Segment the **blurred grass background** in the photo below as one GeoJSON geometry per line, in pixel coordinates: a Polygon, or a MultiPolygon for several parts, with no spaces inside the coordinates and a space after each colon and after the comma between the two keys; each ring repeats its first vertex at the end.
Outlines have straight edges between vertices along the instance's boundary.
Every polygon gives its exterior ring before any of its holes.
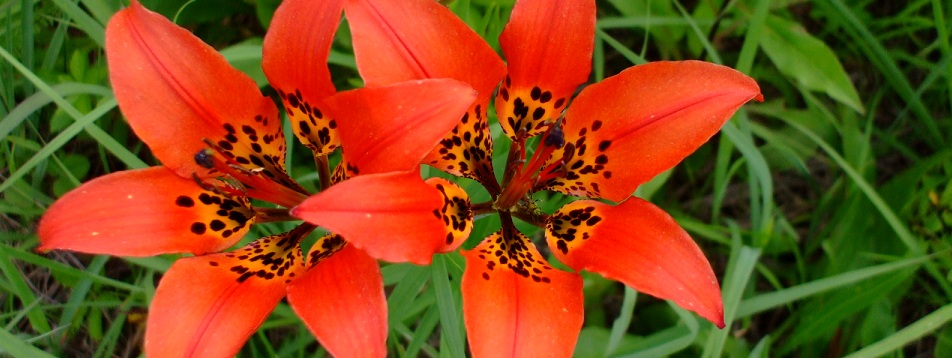
{"type": "MultiPolygon", "coordinates": [[[[721,280],[728,326],[722,330],[677,307],[593,275],[585,275],[586,319],[575,354],[579,357],[628,356],[739,357],[952,356],[952,244],[952,41],[952,6],[947,1],[789,0],[600,0],[592,78],[593,82],[645,61],[699,59],[730,65],[757,79],[767,101],[745,106],[718,136],[682,164],[639,189],[639,193],[673,214],[701,245],[721,280]]],[[[124,0],[8,0],[0,5],[0,320],[0,356],[138,357],[148,308],[156,283],[175,257],[128,259],[61,252],[37,254],[36,222],[53,200],[83,181],[111,172],[158,163],[126,126],[110,90],[103,49],[104,25],[124,0]]],[[[390,308],[390,349],[392,356],[462,356],[466,350],[458,285],[464,263],[457,254],[437,257],[432,266],[384,265],[390,308]]],[[[266,86],[260,67],[260,44],[278,0],[142,0],[145,5],[168,16],[220,50],[230,62],[266,86]]],[[[286,304],[281,304],[245,347],[241,357],[293,357],[325,354],[286,304]]],[[[513,0],[454,0],[448,6],[496,47],[513,0]]],[[[331,63],[339,90],[360,86],[344,25],[334,46],[331,63]]],[[[316,179],[309,153],[300,145],[290,156],[290,173],[312,188],[316,179]]],[[[499,226],[483,219],[470,240],[480,240],[499,226]]],[[[280,224],[258,227],[249,238],[278,232],[280,224]]],[[[564,198],[539,195],[549,212],[564,198]]],[[[497,140],[497,157],[507,150],[506,140],[497,140]]],[[[519,228],[539,239],[539,231],[526,225],[519,228]]],[[[474,182],[461,182],[476,197],[474,182]]]]}

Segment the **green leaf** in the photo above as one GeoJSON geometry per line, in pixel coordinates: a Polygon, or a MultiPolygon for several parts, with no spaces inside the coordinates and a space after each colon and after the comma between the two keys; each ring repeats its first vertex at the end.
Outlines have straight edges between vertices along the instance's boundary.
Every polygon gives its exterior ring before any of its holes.
{"type": "Polygon", "coordinates": [[[52,358],[54,356],[33,346],[7,331],[0,329],[0,353],[7,353],[14,357],[23,357],[52,358]]]}
{"type": "Polygon", "coordinates": [[[806,32],[800,25],[775,16],[769,16],[767,20],[767,29],[761,42],[761,47],[778,69],[787,76],[795,80],[799,84],[810,90],[822,92],[860,113],[865,111],[857,92],[836,55],[825,43],[806,32]]]}
{"type": "Polygon", "coordinates": [[[831,290],[843,287],[874,278],[881,275],[919,265],[927,261],[929,257],[923,256],[856,270],[802,284],[788,288],[752,297],[741,302],[736,318],[741,318],[794,302],[799,300],[831,290]]]}
{"type": "Polygon", "coordinates": [[[461,311],[449,279],[449,273],[447,270],[447,262],[449,259],[444,255],[435,255],[431,266],[432,280],[437,298],[436,303],[440,313],[440,320],[442,327],[441,336],[446,342],[445,348],[451,357],[465,357],[465,341],[461,333],[461,325],[460,319],[461,311]]]}
{"type": "Polygon", "coordinates": [[[847,356],[848,358],[865,357],[874,357],[884,355],[900,348],[907,344],[911,343],[936,330],[952,319],[952,303],[942,307],[896,333],[876,343],[866,347],[847,356]]]}

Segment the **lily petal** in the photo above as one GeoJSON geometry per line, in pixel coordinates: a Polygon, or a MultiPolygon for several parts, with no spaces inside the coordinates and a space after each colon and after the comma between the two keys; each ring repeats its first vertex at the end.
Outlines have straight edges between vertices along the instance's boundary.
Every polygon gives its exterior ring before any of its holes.
{"type": "Polygon", "coordinates": [[[358,69],[368,87],[383,86],[405,81],[435,78],[450,78],[469,84],[479,93],[479,103],[488,102],[493,90],[505,74],[505,68],[500,58],[488,44],[445,6],[431,0],[349,0],[345,6],[346,14],[351,30],[358,69]]]}
{"type": "Polygon", "coordinates": [[[699,61],[655,62],[630,68],[612,77],[583,89],[565,115],[564,131],[566,146],[554,152],[546,164],[551,172],[562,171],[559,165],[565,158],[565,173],[548,182],[547,189],[589,198],[605,198],[618,202],[628,197],[638,186],[677,164],[715,134],[741,105],[753,99],[762,100],[758,85],[752,79],[737,71],[727,67],[699,61]]]}
{"type": "Polygon", "coordinates": [[[271,84],[279,93],[298,139],[318,155],[327,155],[339,146],[339,140],[335,132],[336,122],[321,111],[321,101],[336,92],[331,77],[327,62],[334,36],[341,21],[344,0],[309,1],[305,0],[283,1],[276,11],[264,40],[262,66],[271,84]]]}
{"type": "MultiPolygon", "coordinates": [[[[208,146],[202,139],[221,144],[234,156],[245,156],[251,153],[268,153],[274,163],[258,157],[266,171],[284,171],[284,140],[276,107],[270,98],[262,96],[253,80],[227,63],[223,56],[184,29],[133,1],[130,7],[120,11],[109,21],[106,31],[106,46],[111,84],[120,107],[134,131],[150,148],[158,159],[184,177],[190,177],[194,173],[207,173],[207,169],[197,164],[195,154],[208,146]]],[[[245,157],[249,163],[255,160],[245,157]]]]}
{"type": "Polygon", "coordinates": [[[425,181],[428,185],[433,186],[441,194],[443,201],[442,207],[439,212],[447,233],[444,246],[438,252],[449,252],[453,251],[466,241],[472,231],[474,223],[474,214],[471,209],[471,202],[467,193],[458,185],[452,182],[442,178],[435,177],[430,178],[425,181]]]}
{"type": "MultiPolygon", "coordinates": [[[[386,357],[387,309],[382,277],[377,261],[352,245],[345,245],[332,251],[322,249],[320,244],[329,240],[318,241],[310,257],[310,269],[288,287],[288,299],[292,307],[331,355],[341,357],[386,357]]],[[[338,241],[343,245],[343,241],[338,235],[330,235],[338,241]]]]}
{"type": "Polygon", "coordinates": [[[326,100],[327,113],[338,120],[338,130],[346,152],[348,162],[357,174],[368,174],[417,169],[421,161],[437,144],[442,137],[459,123],[460,119],[477,95],[468,84],[449,79],[428,79],[424,80],[403,82],[382,87],[371,87],[342,92],[326,100]]]}
{"type": "Polygon", "coordinates": [[[351,0],[344,6],[353,37],[354,51],[359,71],[368,86],[382,86],[410,80],[433,78],[450,78],[469,84],[478,92],[478,98],[467,111],[458,127],[444,137],[440,146],[426,158],[426,163],[452,174],[476,179],[486,185],[496,185],[491,164],[492,140],[486,116],[489,102],[494,90],[505,74],[505,66],[493,49],[445,6],[430,0],[351,0]]]}
{"type": "Polygon", "coordinates": [[[696,312],[719,327],[724,328],[723,307],[718,282],[708,261],[697,245],[685,231],[664,211],[643,199],[632,197],[617,206],[613,206],[592,200],[585,200],[569,203],[552,215],[546,229],[546,238],[553,252],[562,262],[576,270],[588,270],[619,281],[639,291],[664,299],[672,300],[681,307],[696,312]]]}
{"type": "Polygon", "coordinates": [[[500,37],[500,44],[507,60],[509,73],[502,85],[496,98],[496,105],[500,126],[514,140],[521,129],[529,136],[541,134],[562,112],[577,87],[588,80],[594,44],[596,9],[595,0],[519,0],[515,4],[508,23],[500,37]]]}
{"type": "Polygon", "coordinates": [[[506,238],[501,231],[490,236],[473,250],[462,251],[467,263],[461,284],[464,316],[471,351],[474,357],[571,357],[583,320],[583,296],[581,275],[553,269],[548,265],[528,238],[518,232],[514,233],[515,237],[506,238]]]}
{"type": "Polygon", "coordinates": [[[314,228],[309,225],[303,225],[290,232],[260,239],[235,252],[180,259],[172,266],[161,280],[151,305],[145,339],[145,354],[154,357],[233,357],[286,294],[286,285],[303,271],[304,267],[298,242],[314,228]]]}
{"type": "Polygon", "coordinates": [[[444,246],[447,233],[439,211],[443,204],[443,197],[436,189],[424,183],[416,171],[379,174],[360,175],[332,186],[328,189],[311,197],[290,211],[292,215],[341,235],[350,243],[376,258],[393,262],[410,262],[418,264],[429,264],[434,253],[444,246]]]}
{"type": "Polygon", "coordinates": [[[183,178],[163,166],[143,169],[117,172],[90,181],[68,193],[53,204],[44,215],[38,229],[41,245],[39,250],[63,249],[88,253],[128,256],[150,256],[169,253],[191,253],[196,255],[220,251],[232,246],[246,234],[255,218],[247,197],[227,197],[204,190],[192,180],[183,178]]]}

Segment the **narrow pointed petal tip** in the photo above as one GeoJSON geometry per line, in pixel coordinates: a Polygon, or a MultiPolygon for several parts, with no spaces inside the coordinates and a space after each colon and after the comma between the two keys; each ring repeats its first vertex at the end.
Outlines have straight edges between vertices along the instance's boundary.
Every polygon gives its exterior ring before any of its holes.
{"type": "Polygon", "coordinates": [[[376,258],[392,262],[408,262],[425,265],[430,263],[433,255],[445,245],[446,231],[440,212],[444,199],[436,189],[424,183],[417,171],[378,174],[359,175],[332,186],[328,189],[311,197],[290,211],[292,215],[340,235],[351,244],[376,258]]]}
{"type": "Polygon", "coordinates": [[[208,255],[181,259],[170,268],[160,282],[151,305],[145,336],[145,354],[151,357],[234,357],[249,338],[286,294],[286,285],[302,273],[304,267],[298,242],[313,229],[302,226],[290,232],[260,239],[233,253],[208,255]]]}
{"type": "Polygon", "coordinates": [[[328,251],[316,250],[310,254],[310,269],[288,287],[288,302],[331,355],[339,357],[386,357],[387,307],[382,276],[377,261],[352,245],[345,246],[327,255],[328,251]]]}
{"type": "Polygon", "coordinates": [[[550,170],[557,170],[565,158],[565,172],[547,183],[547,189],[587,198],[604,198],[619,202],[630,196],[638,186],[680,162],[711,138],[743,104],[751,100],[763,100],[759,87],[753,79],[731,68],[700,61],[665,62],[661,61],[632,67],[612,77],[584,89],[566,112],[563,131],[565,135],[566,146],[554,152],[546,164],[550,170]]]}
{"type": "MultiPolygon", "coordinates": [[[[110,81],[120,108],[138,137],[146,143],[158,159],[181,175],[187,177],[195,172],[204,173],[205,169],[195,163],[194,154],[207,146],[202,139],[207,138],[216,143],[227,135],[226,124],[239,129],[245,127],[254,128],[260,137],[267,135],[282,135],[277,108],[270,98],[263,96],[252,79],[229,65],[222,55],[193,35],[162,16],[148,10],[137,2],[133,2],[130,7],[119,11],[109,20],[105,35],[110,81]]],[[[284,143],[283,139],[273,143],[284,143]]]]}
{"type": "Polygon", "coordinates": [[[224,250],[239,241],[249,229],[255,218],[248,199],[240,197],[227,197],[203,190],[193,180],[183,178],[163,166],[112,173],[90,181],[63,196],[48,209],[41,220],[38,231],[41,245],[39,250],[63,249],[87,253],[127,256],[149,256],[171,253],[191,253],[197,255],[224,250]]]}
{"type": "Polygon", "coordinates": [[[583,322],[583,304],[582,279],[580,275],[554,269],[548,265],[527,237],[515,231],[513,237],[507,238],[501,231],[493,234],[472,250],[462,252],[466,260],[466,267],[461,284],[464,317],[470,348],[474,357],[571,357],[583,322]]]}
{"type": "Polygon", "coordinates": [[[681,307],[695,312],[720,328],[725,327],[720,287],[712,268],[698,246],[684,230],[665,211],[642,199],[633,197],[616,206],[589,200],[576,201],[566,205],[551,216],[546,228],[546,240],[557,258],[573,269],[591,271],[621,282],[639,291],[664,299],[672,300],[681,307]]]}
{"type": "Polygon", "coordinates": [[[338,130],[350,164],[355,167],[358,174],[370,174],[397,171],[406,171],[417,168],[426,155],[459,123],[477,95],[473,88],[462,82],[449,79],[427,79],[408,81],[382,87],[364,88],[339,93],[325,101],[328,114],[338,120],[338,130]]]}

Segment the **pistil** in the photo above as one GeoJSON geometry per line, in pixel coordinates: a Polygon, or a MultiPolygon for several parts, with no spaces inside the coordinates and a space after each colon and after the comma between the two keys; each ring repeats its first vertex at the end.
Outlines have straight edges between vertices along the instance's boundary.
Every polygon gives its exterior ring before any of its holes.
{"type": "Polygon", "coordinates": [[[532,190],[538,179],[536,175],[541,168],[554,151],[564,146],[564,136],[561,127],[561,123],[555,123],[548,131],[526,167],[520,170],[521,165],[511,165],[507,166],[507,176],[512,178],[506,183],[502,193],[495,201],[494,206],[497,210],[504,211],[510,211],[532,190]],[[518,174],[509,175],[510,169],[518,174]]]}

